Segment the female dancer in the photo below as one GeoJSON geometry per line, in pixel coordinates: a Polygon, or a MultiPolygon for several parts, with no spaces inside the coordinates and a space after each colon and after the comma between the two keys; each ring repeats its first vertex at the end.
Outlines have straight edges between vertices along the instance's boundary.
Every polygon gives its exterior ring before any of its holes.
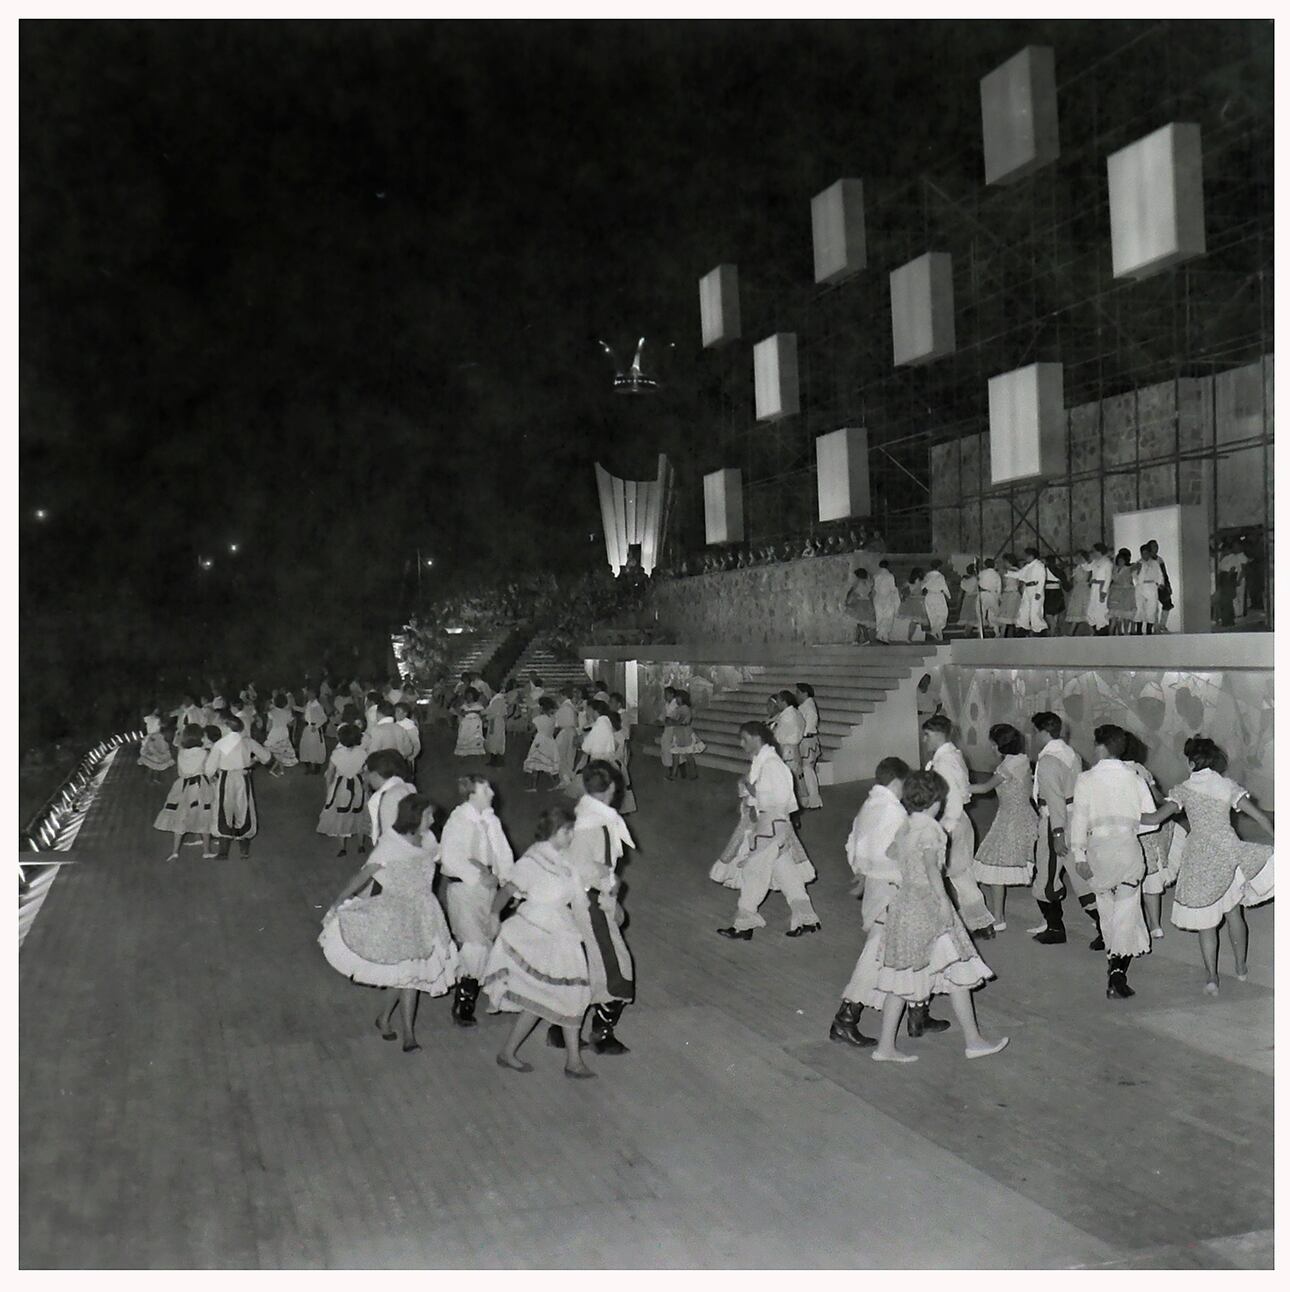
{"type": "MultiPolygon", "coordinates": [[[[1146,863],[1146,874],[1142,885],[1143,899],[1149,934],[1154,939],[1163,939],[1162,916],[1164,891],[1176,882],[1177,870],[1171,859],[1173,852],[1173,836],[1177,827],[1175,822],[1169,820],[1157,829],[1138,835],[1146,863]]],[[[1126,751],[1124,761],[1146,786],[1156,807],[1160,807],[1164,801],[1154,777],[1145,765],[1148,755],[1147,747],[1137,736],[1126,732],[1126,751]]]]}
{"type": "Polygon", "coordinates": [[[862,567],[853,570],[853,580],[846,595],[844,605],[847,612],[856,622],[855,639],[857,644],[868,644],[876,624],[872,585],[868,571],[862,567]]]}
{"type": "Polygon", "coordinates": [[[387,1009],[375,1021],[384,1040],[397,1039],[392,1026],[395,1007],[399,1010],[402,1027],[402,1049],[406,1053],[420,1049],[413,1032],[418,991],[441,997],[451,989],[457,977],[457,955],[443,911],[432,891],[439,850],[432,829],[433,810],[428,798],[413,794],[400,800],[392,829],[386,832],[371,856],[326,913],[319,941],[327,961],[339,972],[360,984],[395,989],[387,1009]],[[375,895],[358,896],[378,880],[381,890],[375,895]]]}
{"type": "Polygon", "coordinates": [[[999,760],[995,773],[987,781],[969,786],[969,792],[974,796],[997,791],[999,803],[998,811],[973,860],[973,874],[983,889],[983,896],[993,918],[995,933],[1006,930],[1005,905],[1007,887],[1028,885],[1033,877],[1035,845],[1038,837],[1038,819],[1032,800],[1033,777],[1022,734],[1009,724],[996,724],[990,728],[989,738],[999,760]]]}
{"type": "Polygon", "coordinates": [[[980,1034],[970,992],[995,975],[980,957],[946,890],[942,868],[947,838],[937,819],[949,787],[937,773],[913,771],[903,780],[902,803],[909,815],[889,851],[900,867],[901,880],[886,913],[886,937],[876,990],[883,995],[881,1036],[870,1056],[877,1061],[913,1062],[918,1056],[898,1051],[894,1039],[906,1005],[928,1001],[932,995],[948,994],[965,1039],[965,1057],[973,1059],[995,1054],[1008,1044],[1007,1036],[992,1042],[980,1034]]]}
{"type": "Polygon", "coordinates": [[[675,733],[675,728],[679,706],[676,689],[670,686],[665,686],[663,691],[664,703],[662,718],[662,731],[660,739],[661,762],[666,772],[666,779],[671,780],[675,778],[675,761],[672,750],[675,733]]]}
{"type": "Polygon", "coordinates": [[[544,774],[551,776],[553,789],[559,784],[560,767],[559,756],[554,736],[556,705],[554,700],[542,694],[537,701],[538,711],[533,719],[534,736],[523,764],[523,770],[530,774],[531,782],[527,788],[528,792],[536,792],[539,787],[540,777],[544,774]]]}
{"type": "Polygon", "coordinates": [[[904,587],[897,615],[898,624],[895,635],[901,640],[914,640],[921,639],[931,627],[923,593],[924,570],[920,567],[915,567],[910,574],[908,582],[904,587]],[[908,628],[903,630],[898,625],[906,621],[908,628]]]}
{"type": "Polygon", "coordinates": [[[483,757],[486,753],[483,721],[485,709],[479,691],[471,685],[464,693],[460,713],[454,755],[461,757],[483,757]]]}
{"type": "Polygon", "coordinates": [[[637,806],[630,774],[630,741],[632,728],[625,701],[621,693],[615,692],[609,694],[610,722],[615,724],[615,753],[611,761],[621,774],[623,782],[622,800],[618,808],[619,813],[624,816],[635,813],[637,806]]]}
{"type": "Polygon", "coordinates": [[[1015,553],[1007,553],[1003,558],[1003,569],[1001,573],[1003,585],[999,606],[995,614],[995,621],[999,636],[1014,636],[1021,606],[1021,584],[1014,572],[1019,563],[1015,553]]]}
{"type": "Polygon", "coordinates": [[[798,810],[792,774],[778,753],[772,731],[762,723],[748,721],[739,728],[740,745],[751,760],[750,772],[739,783],[741,821],[725,850],[710,871],[710,879],[740,892],[734,924],[717,930],[720,935],[735,940],[751,940],[755,929],[766,926],[757,910],[771,890],[782,892],[789,906],[790,927],[785,936],[796,937],[819,931],[821,924],[805,889],[817,876],[789,819],[798,810]]]}
{"type": "Polygon", "coordinates": [[[514,681],[510,681],[504,690],[500,690],[493,695],[485,708],[484,719],[486,729],[485,746],[490,767],[504,765],[506,744],[507,715],[512,699],[514,681]]]}
{"type": "Polygon", "coordinates": [[[564,1072],[572,1078],[595,1077],[582,1059],[580,1043],[581,1022],[592,1001],[583,930],[589,920],[587,894],[573,866],[569,851],[574,831],[574,812],[558,804],[543,811],[538,820],[534,843],[516,862],[508,882],[522,901],[516,914],[503,923],[491,948],[482,984],[495,1010],[519,1014],[496,1062],[521,1073],[532,1071],[532,1066],[518,1058],[518,1049],[541,1019],[560,1029],[566,1056],[564,1072]]]}
{"type": "Polygon", "coordinates": [[[191,832],[201,835],[204,858],[213,858],[215,854],[210,847],[212,797],[209,783],[204,774],[207,752],[204,746],[203,728],[190,723],[181,732],[177,777],[167,796],[165,804],[154,822],[154,828],[174,834],[173,850],[167,860],[177,860],[186,834],[191,832]]]}
{"type": "Polygon", "coordinates": [[[976,564],[969,564],[961,583],[962,598],[958,616],[958,624],[962,627],[968,629],[974,636],[981,637],[983,633],[980,612],[980,585],[976,564]]]}
{"type": "Polygon", "coordinates": [[[148,781],[160,784],[160,774],[175,765],[176,760],[172,755],[162,730],[162,723],[159,706],[155,706],[145,717],[145,737],[141,743],[138,765],[147,768],[149,772],[148,781]]]}
{"type": "Polygon", "coordinates": [[[342,723],[338,735],[338,743],[331,756],[325,775],[325,800],[315,831],[327,837],[341,839],[338,856],[346,855],[349,838],[357,836],[360,856],[366,851],[366,840],[371,828],[366,808],[367,790],[364,774],[366,755],[360,731],[352,724],[342,723]]]}
{"type": "Polygon", "coordinates": [[[676,689],[674,697],[676,701],[676,715],[674,719],[671,752],[674,762],[678,765],[682,780],[689,777],[697,780],[698,776],[695,756],[703,752],[706,746],[693,730],[693,714],[690,695],[685,689],[676,689]]]}
{"type": "Polygon", "coordinates": [[[1067,600],[1065,619],[1065,629],[1068,635],[1078,635],[1088,620],[1091,586],[1091,570],[1090,555],[1086,550],[1080,549],[1075,552],[1073,565],[1069,575],[1071,585],[1067,600]]]}
{"type": "Polygon", "coordinates": [[[324,732],[327,720],[327,714],[316,689],[310,688],[306,691],[307,699],[303,711],[304,726],[300,740],[300,759],[308,774],[321,774],[327,762],[327,752],[324,732]]]}
{"type": "Polygon", "coordinates": [[[294,718],[295,709],[284,692],[276,692],[268,711],[269,723],[265,746],[273,757],[271,775],[282,776],[286,768],[295,767],[299,761],[291,739],[290,729],[294,718]]]}
{"type": "Polygon", "coordinates": [[[1110,621],[1112,635],[1127,635],[1130,631],[1136,612],[1136,594],[1131,556],[1128,548],[1121,548],[1116,554],[1107,603],[1107,614],[1110,621]]]}
{"type": "Polygon", "coordinates": [[[1247,978],[1248,927],[1242,908],[1268,902],[1274,895],[1273,847],[1241,840],[1232,827],[1230,814],[1234,810],[1250,817],[1272,838],[1272,826],[1263,812],[1253,805],[1246,790],[1225,776],[1228,759],[1212,740],[1198,735],[1188,739],[1183,750],[1193,772],[1187,780],[1169,791],[1164,804],[1154,814],[1142,816],[1143,825],[1159,823],[1181,810],[1187,813],[1190,829],[1183,849],[1171,918],[1178,928],[1198,931],[1206,975],[1205,994],[1218,995],[1218,928],[1228,922],[1238,982],[1247,978]]]}

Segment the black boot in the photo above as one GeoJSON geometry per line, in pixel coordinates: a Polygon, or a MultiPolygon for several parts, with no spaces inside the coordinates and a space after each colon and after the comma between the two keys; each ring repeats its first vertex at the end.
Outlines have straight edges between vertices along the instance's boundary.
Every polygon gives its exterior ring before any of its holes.
{"type": "Polygon", "coordinates": [[[876,1045],[876,1039],[866,1036],[859,1032],[858,1025],[863,1008],[861,1004],[843,999],[832,1022],[829,1033],[829,1039],[858,1047],[867,1047],[876,1045]]]}
{"type": "Polygon", "coordinates": [[[546,1043],[548,1047],[553,1048],[562,1049],[566,1048],[562,1029],[552,1024],[548,1029],[546,1043]]]}
{"type": "Polygon", "coordinates": [[[1127,985],[1127,971],[1132,957],[1126,956],[1108,956],[1108,975],[1106,993],[1108,999],[1128,999],[1137,993],[1127,985]]]}
{"type": "Polygon", "coordinates": [[[476,1001],[481,987],[476,979],[467,977],[459,980],[456,984],[452,1009],[452,1016],[456,1024],[463,1027],[472,1027],[476,1025],[474,1014],[476,1001]]]}
{"type": "Polygon", "coordinates": [[[625,1001],[616,1000],[596,1005],[593,1011],[592,1026],[592,1045],[596,1053],[615,1055],[629,1052],[628,1048],[615,1037],[614,1029],[626,1005],[625,1001]]]}
{"type": "Polygon", "coordinates": [[[1095,937],[1089,944],[1089,949],[1095,951],[1105,951],[1105,944],[1100,924],[1100,917],[1096,907],[1096,898],[1090,894],[1080,899],[1080,905],[1093,922],[1095,929],[1095,937]]]}
{"type": "Polygon", "coordinates": [[[912,1038],[920,1037],[925,1033],[937,1033],[948,1029],[950,1025],[948,1021],[935,1019],[929,1016],[930,1001],[926,1001],[910,1005],[906,1013],[907,1033],[912,1038]]]}
{"type": "Polygon", "coordinates": [[[1039,901],[1038,906],[1047,924],[1046,929],[1032,938],[1041,945],[1065,944],[1066,938],[1061,903],[1054,901],[1039,901]]]}

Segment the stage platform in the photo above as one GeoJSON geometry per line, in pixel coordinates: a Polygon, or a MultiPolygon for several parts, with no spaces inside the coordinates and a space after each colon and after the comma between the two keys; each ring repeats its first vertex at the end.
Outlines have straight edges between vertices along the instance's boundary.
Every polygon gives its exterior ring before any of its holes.
{"type": "MultiPolygon", "coordinates": [[[[834,787],[802,830],[821,877],[810,891],[824,922],[821,935],[787,941],[783,901],[773,894],[763,910],[770,926],[745,945],[717,938],[735,897],[705,877],[734,820],[733,775],[666,785],[656,761],[636,759],[638,853],[625,871],[640,1000],[623,1015],[624,1057],[589,1056],[597,1081],[563,1080],[558,1053],[528,1043],[533,1074],[502,1072],[492,1060],[509,1023],[487,1016],[473,1032],[452,1027],[446,1000],[422,1000],[418,1055],[381,1042],[373,1027],[378,996],[331,971],[315,942],[321,914],[355,866],[313,832],[322,784],[299,771],[257,783],[263,826],[250,860],[202,861],[197,847],[168,864],[169,839],[150,828],[164,794],[123,754],[77,839],[86,862],[62,867],[20,955],[20,1257],[23,1268],[804,1267],[1272,1268],[1272,908],[1251,913],[1251,979],[1204,998],[1196,938],[1173,929],[1131,973],[1138,996],[1115,1005],[1103,999],[1104,961],[1075,936],[1065,947],[1039,948],[1025,934],[1034,903],[1014,894],[1007,931],[982,949],[999,978],[977,996],[983,1027],[1013,1037],[1001,1057],[966,1063],[957,1031],[908,1043],[922,1061],[897,1068],[827,1041],[828,1025],[862,939],[841,847],[865,786],[834,787]]],[[[498,779],[502,820],[521,847],[546,796],[523,793],[515,744],[498,779]]],[[[461,765],[440,733],[429,740],[421,784],[444,806],[461,765]]]]}

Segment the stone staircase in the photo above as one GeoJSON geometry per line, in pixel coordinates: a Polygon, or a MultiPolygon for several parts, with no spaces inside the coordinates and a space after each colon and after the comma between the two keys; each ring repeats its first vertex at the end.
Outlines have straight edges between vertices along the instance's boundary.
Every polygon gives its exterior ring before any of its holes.
{"type": "Polygon", "coordinates": [[[582,687],[590,682],[584,662],[579,659],[556,654],[540,636],[533,639],[521,654],[510,672],[523,685],[527,683],[530,673],[537,672],[547,693],[567,686],[582,687]]]}
{"type": "Polygon", "coordinates": [[[510,630],[504,630],[497,633],[484,636],[479,636],[463,641],[460,652],[454,654],[449,674],[455,678],[465,671],[481,674],[493,656],[504,643],[510,630]]]}
{"type": "MultiPolygon", "coordinates": [[[[695,761],[705,766],[743,773],[749,764],[739,744],[738,729],[744,721],[766,721],[768,697],[803,680],[813,686],[820,715],[821,760],[817,768],[821,785],[866,778],[878,760],[888,755],[917,758],[917,683],[939,652],[937,642],[864,646],[785,647],[783,654],[760,666],[750,680],[734,689],[715,693],[709,703],[695,710],[694,728],[707,748],[695,761]],[[886,712],[898,698],[899,713],[886,712]]],[[[650,747],[655,754],[661,750],[656,739],[650,747]]]]}

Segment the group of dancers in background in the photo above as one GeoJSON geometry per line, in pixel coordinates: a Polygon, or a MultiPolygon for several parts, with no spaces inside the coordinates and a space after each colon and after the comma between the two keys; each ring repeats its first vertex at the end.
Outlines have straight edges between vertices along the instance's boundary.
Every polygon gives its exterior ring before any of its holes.
{"type": "MultiPolygon", "coordinates": [[[[1042,556],[1037,548],[1025,547],[1022,559],[1008,552],[997,567],[993,557],[967,566],[959,583],[958,625],[977,636],[1150,634],[1165,630],[1173,604],[1173,587],[1155,540],[1140,547],[1137,558],[1125,547],[1113,554],[1103,543],[1076,552],[1069,567],[1056,555],[1042,556]]],[[[932,559],[926,571],[916,566],[901,587],[886,560],[882,559],[872,577],[867,569],[856,568],[845,599],[846,610],[856,621],[857,641],[887,643],[925,636],[941,641],[948,626],[953,594],[940,559],[932,559]]]]}
{"type": "MultiPolygon", "coordinates": [[[[361,717],[350,697],[306,686],[303,706],[288,692],[275,692],[257,735],[255,696],[248,687],[232,709],[216,695],[177,709],[178,774],[155,826],[174,835],[174,859],[189,831],[201,838],[205,856],[227,856],[233,839],[248,856],[257,825],[251,770],[307,762],[324,774],[318,832],[366,855],[362,868],[329,909],[320,941],[330,963],[355,981],[393,990],[376,1026],[391,1040],[397,1010],[405,1050],[415,1051],[415,997],[453,993],[453,1020],[472,1027],[481,990],[496,1010],[519,1015],[497,1063],[528,1072],[516,1051],[540,1020],[548,1022],[548,1043],[565,1048],[569,1076],[590,1076],[580,1052],[584,1017],[598,1053],[624,1053],[613,1031],[634,987],[616,871],[624,849],[635,846],[622,816],[635,806],[628,773],[630,725],[621,697],[598,683],[548,696],[537,677],[494,694],[469,673],[455,690],[456,756],[501,759],[517,706],[534,728],[524,767],[534,784],[543,773],[577,802],[544,810],[532,844],[517,860],[493,808],[494,786],[481,774],[461,777],[459,802],[436,839],[431,805],[415,788],[415,765],[422,746],[412,694],[398,681],[365,694],[361,717]],[[298,758],[289,724],[302,726],[298,758]]],[[[1172,923],[1199,934],[1207,995],[1219,993],[1218,932],[1226,924],[1238,981],[1247,975],[1248,930],[1242,910],[1274,897],[1272,845],[1241,840],[1230,822],[1234,810],[1272,834],[1268,819],[1227,773],[1225,753],[1203,735],[1186,742],[1191,777],[1163,793],[1145,766],[1146,750],[1133,735],[1110,723],[1095,728],[1093,765],[1086,771],[1055,712],[1033,714],[1029,734],[1003,723],[989,730],[998,765],[988,778],[973,784],[948,718],[938,713],[923,721],[924,767],[884,757],[844,847],[861,903],[864,944],[829,1030],[832,1040],[869,1049],[878,1061],[912,1061],[895,1043],[901,1017],[911,1038],[951,1026],[929,1012],[933,996],[948,995],[971,1059],[997,1054],[1009,1041],[981,1033],[970,993],[994,976],[976,945],[1005,931],[1008,889],[1030,888],[1044,923],[1028,931],[1041,946],[1067,942],[1065,903],[1072,894],[1106,960],[1106,997],[1130,998],[1129,967],[1162,935],[1163,894],[1175,886],[1172,923]],[[996,794],[999,810],[978,848],[966,809],[973,796],[996,794]],[[865,1007],[882,1016],[877,1038],[858,1027],[865,1007]]],[[[745,942],[767,923],[758,911],[771,891],[784,894],[792,939],[822,928],[806,889],[817,875],[797,833],[801,811],[818,807],[819,713],[810,683],[771,696],[768,718],[739,728],[749,768],[737,783],[738,822],[709,877],[739,893],[733,920],[718,933],[745,942]]],[[[689,695],[669,687],[664,708],[663,759],[669,777],[692,762],[697,749],[689,695]]],[[[153,711],[139,761],[155,773],[171,755],[158,712],[153,711]]]]}

